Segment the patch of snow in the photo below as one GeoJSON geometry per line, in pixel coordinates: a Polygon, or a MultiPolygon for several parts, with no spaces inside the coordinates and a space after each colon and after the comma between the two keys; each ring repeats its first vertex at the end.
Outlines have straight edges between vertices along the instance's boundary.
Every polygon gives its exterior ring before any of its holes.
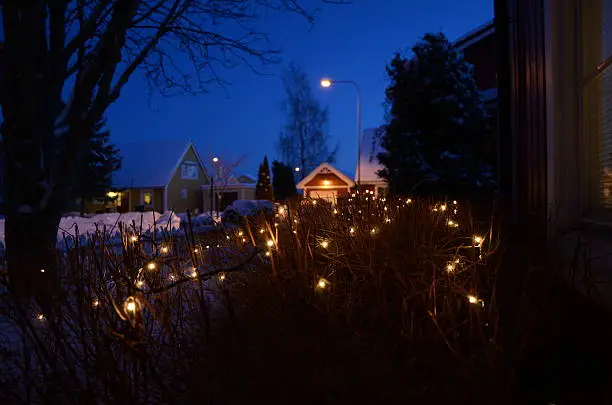
{"type": "Polygon", "coordinates": [[[440,156],[440,159],[459,159],[460,157],[460,155],[452,153],[451,152],[447,150],[448,151],[444,151],[440,156]]]}
{"type": "Polygon", "coordinates": [[[18,211],[21,213],[27,214],[31,214],[32,213],[32,209],[30,206],[26,205],[21,205],[20,207],[19,205],[18,211]]]}

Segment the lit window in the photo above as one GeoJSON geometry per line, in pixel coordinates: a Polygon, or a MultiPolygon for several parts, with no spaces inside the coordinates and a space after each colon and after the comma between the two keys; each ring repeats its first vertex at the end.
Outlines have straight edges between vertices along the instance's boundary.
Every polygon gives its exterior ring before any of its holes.
{"type": "Polygon", "coordinates": [[[152,193],[147,193],[149,192],[145,193],[144,193],[143,197],[143,201],[145,205],[151,205],[152,203],[153,198],[152,197],[152,193]]]}
{"type": "Polygon", "coordinates": [[[181,198],[183,199],[187,199],[188,195],[188,193],[187,189],[182,189],[181,192],[181,198]]]}
{"type": "Polygon", "coordinates": [[[188,163],[183,163],[182,166],[181,171],[181,175],[182,179],[193,179],[197,180],[198,178],[198,168],[196,164],[188,163]]]}

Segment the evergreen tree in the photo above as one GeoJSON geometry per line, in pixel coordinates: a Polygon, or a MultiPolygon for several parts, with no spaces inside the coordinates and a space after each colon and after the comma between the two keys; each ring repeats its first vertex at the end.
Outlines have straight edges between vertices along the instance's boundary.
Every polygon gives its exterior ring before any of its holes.
{"type": "Polygon", "coordinates": [[[287,121],[280,133],[277,147],[283,163],[292,168],[300,167],[300,176],[304,176],[323,162],[334,163],[337,155],[338,145],[331,149],[329,145],[331,138],[328,131],[328,119],[329,113],[327,108],[321,106],[313,94],[310,80],[304,71],[294,64],[291,64],[288,69],[284,71],[282,76],[286,97],[282,105],[287,121]]]}
{"type": "Polygon", "coordinates": [[[274,201],[274,196],[270,176],[270,171],[267,156],[265,156],[262,164],[260,165],[258,175],[258,180],[256,185],[255,198],[258,200],[265,200],[274,201]]]}
{"type": "Polygon", "coordinates": [[[286,200],[296,195],[297,191],[292,167],[275,160],[272,164],[273,188],[276,201],[277,200],[286,200]]]}
{"type": "Polygon", "coordinates": [[[121,158],[118,151],[113,144],[110,143],[110,133],[105,127],[105,120],[101,120],[95,124],[91,130],[91,134],[88,138],[88,147],[83,159],[75,163],[74,178],[74,188],[75,192],[80,198],[83,203],[94,198],[103,198],[112,184],[112,173],[121,167],[121,158]]]}
{"type": "Polygon", "coordinates": [[[486,153],[487,144],[490,140],[489,121],[472,74],[472,66],[464,60],[460,51],[454,48],[445,36],[440,34],[427,34],[412,48],[413,58],[406,59],[397,54],[387,68],[390,84],[386,91],[386,101],[388,109],[388,123],[382,136],[381,143],[385,151],[377,157],[384,167],[379,174],[388,181],[392,192],[402,194],[416,192],[452,195],[464,195],[492,189],[495,185],[490,162],[486,153]]]}

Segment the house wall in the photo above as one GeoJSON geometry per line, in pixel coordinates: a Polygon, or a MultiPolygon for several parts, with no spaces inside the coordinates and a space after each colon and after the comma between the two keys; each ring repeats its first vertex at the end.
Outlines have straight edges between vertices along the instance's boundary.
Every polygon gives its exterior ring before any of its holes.
{"type": "MultiPolygon", "coordinates": [[[[236,192],[239,200],[255,200],[255,187],[233,186],[227,186],[220,190],[215,189],[215,194],[219,192],[236,192]]],[[[208,188],[203,188],[201,193],[203,202],[202,206],[203,212],[211,212],[211,203],[210,188],[206,187],[208,188]]],[[[213,203],[214,205],[218,205],[218,201],[213,203]]],[[[217,210],[214,207],[213,210],[217,210]]],[[[217,195],[217,199],[219,198],[217,195]]]]}
{"type": "Polygon", "coordinates": [[[499,67],[497,53],[497,38],[494,32],[477,41],[463,49],[464,59],[474,66],[474,79],[479,90],[486,90],[496,87],[497,83],[497,72],[499,67]]]}
{"type": "Polygon", "coordinates": [[[181,162],[169,183],[167,187],[167,194],[168,210],[173,210],[176,212],[184,212],[188,209],[202,209],[203,204],[202,197],[201,186],[208,184],[208,178],[203,168],[200,163],[192,146],[186,152],[181,162]],[[198,179],[194,180],[181,178],[181,166],[184,161],[198,162],[198,179]],[[181,194],[183,189],[187,190],[187,198],[183,199],[181,194]]]}
{"type": "Polygon", "coordinates": [[[312,180],[305,184],[305,188],[308,187],[349,187],[346,183],[333,173],[318,173],[312,180]],[[324,184],[325,180],[329,182],[329,184],[324,184]]]}
{"type": "Polygon", "coordinates": [[[337,195],[337,197],[346,197],[350,196],[349,190],[347,190],[346,186],[338,188],[328,187],[315,189],[309,188],[305,188],[304,191],[304,197],[309,198],[310,198],[312,194],[318,190],[332,190],[336,191],[337,195]]]}

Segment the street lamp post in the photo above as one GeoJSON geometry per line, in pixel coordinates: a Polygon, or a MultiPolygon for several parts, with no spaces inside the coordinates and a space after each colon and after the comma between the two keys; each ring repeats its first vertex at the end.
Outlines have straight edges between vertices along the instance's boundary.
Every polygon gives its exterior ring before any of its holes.
{"type": "Polygon", "coordinates": [[[361,96],[359,87],[356,82],[348,80],[334,80],[327,78],[325,78],[320,81],[320,85],[325,88],[328,88],[335,84],[349,84],[353,86],[356,90],[357,112],[357,154],[358,152],[357,161],[357,193],[360,194],[361,178],[361,96]]]}
{"type": "Polygon", "coordinates": [[[212,161],[215,167],[213,168],[215,169],[213,174],[211,177],[211,182],[210,201],[211,205],[210,212],[210,217],[213,218],[214,216],[215,203],[214,184],[214,177],[216,176],[217,172],[217,163],[219,162],[219,158],[218,157],[214,157],[213,156],[212,161]]]}

